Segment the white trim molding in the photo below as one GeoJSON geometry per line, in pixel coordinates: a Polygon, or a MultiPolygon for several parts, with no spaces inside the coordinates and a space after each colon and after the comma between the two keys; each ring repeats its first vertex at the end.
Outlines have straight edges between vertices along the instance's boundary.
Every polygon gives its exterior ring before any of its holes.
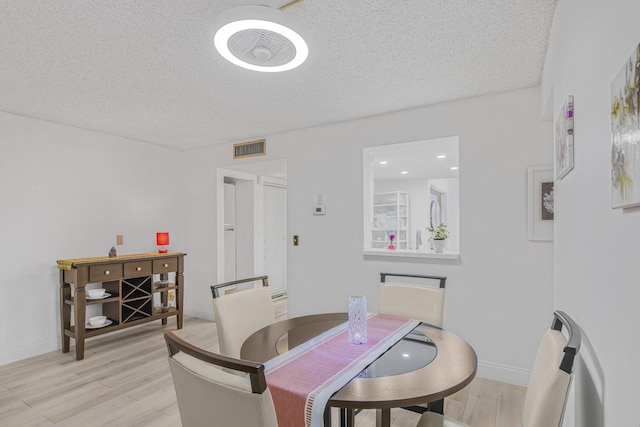
{"type": "Polygon", "coordinates": [[[478,361],[478,367],[477,376],[494,380],[526,387],[528,386],[529,379],[531,372],[530,370],[486,361],[478,361]]]}
{"type": "Polygon", "coordinates": [[[411,261],[408,259],[421,259],[427,262],[454,264],[460,264],[460,253],[446,253],[420,252],[408,250],[392,250],[394,251],[383,249],[366,249],[361,252],[366,257],[381,257],[398,258],[398,261],[411,261]]]}

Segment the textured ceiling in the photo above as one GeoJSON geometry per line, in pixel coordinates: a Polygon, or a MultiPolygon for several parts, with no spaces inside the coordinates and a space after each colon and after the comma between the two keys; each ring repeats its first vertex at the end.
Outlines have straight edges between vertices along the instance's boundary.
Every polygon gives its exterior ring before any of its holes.
{"type": "MultiPolygon", "coordinates": [[[[182,150],[215,144],[243,141],[281,132],[453,100],[539,85],[556,0],[307,0],[285,11],[303,27],[310,50],[309,58],[300,68],[282,73],[259,73],[242,69],[222,60],[213,47],[213,21],[220,12],[238,5],[257,4],[253,1],[207,0],[0,0],[0,110],[149,142],[182,150]]],[[[289,1],[261,0],[261,4],[277,8],[289,1]]]]}

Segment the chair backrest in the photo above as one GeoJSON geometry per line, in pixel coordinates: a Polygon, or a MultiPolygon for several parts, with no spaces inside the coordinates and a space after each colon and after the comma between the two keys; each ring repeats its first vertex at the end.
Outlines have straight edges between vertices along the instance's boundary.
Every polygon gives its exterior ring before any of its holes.
{"type": "Polygon", "coordinates": [[[243,343],[251,334],[265,326],[275,322],[274,307],[268,287],[268,283],[265,277],[245,279],[211,286],[213,297],[213,307],[221,354],[235,358],[240,358],[240,350],[243,343]],[[259,288],[253,288],[219,296],[216,290],[229,286],[256,280],[263,280],[263,286],[259,288]]]}
{"type": "Polygon", "coordinates": [[[169,361],[176,392],[180,415],[183,427],[197,427],[205,425],[214,427],[243,426],[278,427],[274,404],[264,376],[264,366],[258,363],[230,358],[200,349],[176,336],[173,332],[166,331],[165,338],[169,352],[169,361]],[[237,371],[237,375],[221,369],[237,371]]]}
{"type": "Polygon", "coordinates": [[[381,281],[378,292],[378,312],[384,314],[389,314],[408,317],[439,327],[443,327],[444,315],[445,277],[437,276],[429,276],[409,274],[401,274],[381,273],[381,281]],[[387,282],[386,276],[396,276],[435,280],[439,281],[439,287],[434,287],[414,284],[396,283],[387,282]]]}
{"type": "Polygon", "coordinates": [[[522,423],[522,427],[559,427],[562,422],[566,402],[573,374],[573,361],[580,348],[581,338],[579,327],[566,313],[556,310],[551,328],[543,336],[536,356],[531,374],[524,405],[522,423]],[[562,327],[566,328],[568,340],[562,332],[562,327]]]}

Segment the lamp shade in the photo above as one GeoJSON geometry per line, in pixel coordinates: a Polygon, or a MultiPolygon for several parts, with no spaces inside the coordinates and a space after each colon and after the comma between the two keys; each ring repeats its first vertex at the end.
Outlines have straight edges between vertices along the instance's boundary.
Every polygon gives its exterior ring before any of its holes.
{"type": "Polygon", "coordinates": [[[158,246],[162,246],[170,244],[169,243],[169,233],[167,232],[157,232],[156,235],[156,241],[158,246]]]}

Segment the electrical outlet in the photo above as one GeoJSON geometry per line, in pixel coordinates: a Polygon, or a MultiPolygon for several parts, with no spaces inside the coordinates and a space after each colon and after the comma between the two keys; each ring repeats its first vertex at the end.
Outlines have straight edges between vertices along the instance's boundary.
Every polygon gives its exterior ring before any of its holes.
{"type": "Polygon", "coordinates": [[[116,245],[123,245],[123,235],[117,235],[116,238],[116,245]]]}

